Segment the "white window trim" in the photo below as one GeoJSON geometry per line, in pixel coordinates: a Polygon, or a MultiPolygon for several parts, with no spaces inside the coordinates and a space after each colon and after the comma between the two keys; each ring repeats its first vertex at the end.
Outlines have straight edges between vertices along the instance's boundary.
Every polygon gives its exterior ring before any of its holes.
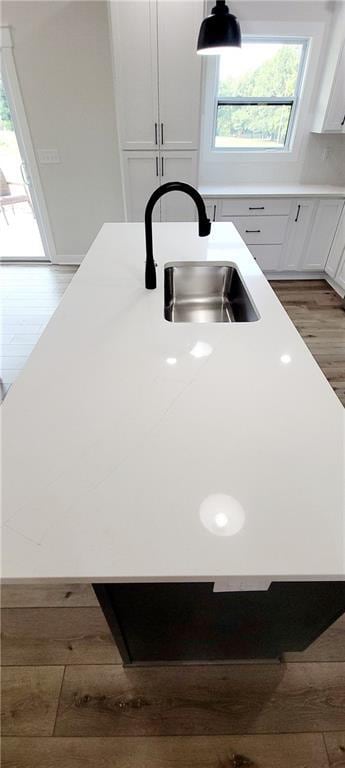
{"type": "Polygon", "coordinates": [[[280,149],[257,149],[243,150],[214,148],[214,136],[217,101],[218,73],[219,61],[218,57],[205,57],[203,76],[203,102],[201,122],[201,163],[229,165],[233,163],[264,162],[280,161],[287,162],[296,161],[300,151],[304,134],[311,130],[310,117],[310,105],[325,33],[325,25],[321,23],[259,22],[247,22],[242,25],[242,33],[244,38],[248,37],[281,39],[285,38],[294,39],[303,39],[308,41],[301,80],[294,109],[294,115],[291,116],[289,141],[288,145],[280,149]]]}
{"type": "MultiPolygon", "coordinates": [[[[301,57],[298,70],[295,93],[291,99],[283,98],[277,100],[277,104],[280,100],[282,103],[291,100],[292,104],[284,147],[269,148],[265,149],[257,147],[249,147],[243,150],[245,154],[259,151],[264,153],[271,152],[277,153],[289,151],[293,142],[294,132],[294,128],[298,114],[298,108],[302,91],[305,71],[306,71],[307,57],[310,40],[310,38],[292,37],[279,37],[254,35],[244,37],[243,42],[257,42],[268,43],[271,41],[275,43],[282,43],[297,44],[302,46],[301,57]]],[[[235,147],[222,148],[214,146],[214,141],[216,134],[216,130],[218,111],[218,103],[223,100],[218,96],[219,71],[220,57],[217,57],[216,70],[216,75],[214,99],[214,115],[212,135],[212,149],[217,152],[238,152],[239,150],[235,147]]],[[[249,98],[241,97],[241,101],[245,104],[251,99],[249,98]]],[[[270,101],[269,97],[263,98],[264,103],[270,101]]]]}

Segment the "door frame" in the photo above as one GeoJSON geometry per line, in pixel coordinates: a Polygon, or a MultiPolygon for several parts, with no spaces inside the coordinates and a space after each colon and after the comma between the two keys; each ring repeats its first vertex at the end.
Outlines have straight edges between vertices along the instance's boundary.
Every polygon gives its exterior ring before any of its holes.
{"type": "MultiPolygon", "coordinates": [[[[30,194],[45,255],[47,261],[56,262],[56,250],[38,168],[19,83],[13,53],[13,43],[10,27],[0,27],[0,53],[2,77],[9,106],[20,153],[24,163],[29,182],[30,194]]],[[[31,259],[20,259],[21,263],[27,261],[38,261],[38,259],[31,259]]],[[[45,259],[39,259],[40,263],[45,259]]]]}

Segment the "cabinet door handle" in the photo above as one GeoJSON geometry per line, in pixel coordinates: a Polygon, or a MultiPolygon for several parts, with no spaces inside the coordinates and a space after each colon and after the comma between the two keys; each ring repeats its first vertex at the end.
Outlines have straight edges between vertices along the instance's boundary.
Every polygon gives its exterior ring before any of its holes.
{"type": "Polygon", "coordinates": [[[155,124],[155,144],[158,145],[158,126],[156,121],[155,124]]]}
{"type": "Polygon", "coordinates": [[[162,155],[161,162],[161,176],[164,177],[164,158],[162,155]]]}
{"type": "Polygon", "coordinates": [[[296,216],[294,221],[297,222],[299,218],[301,206],[300,203],[297,207],[297,211],[296,216]]]}
{"type": "Polygon", "coordinates": [[[341,126],[344,126],[345,124],[345,113],[342,121],[341,124],[341,126]]]}
{"type": "Polygon", "coordinates": [[[263,210],[266,208],[263,206],[249,206],[249,210],[263,210]]]}
{"type": "Polygon", "coordinates": [[[251,230],[247,229],[244,231],[247,233],[259,233],[262,231],[259,229],[255,230],[251,230]]]}
{"type": "Polygon", "coordinates": [[[158,178],[159,174],[159,168],[158,161],[158,157],[157,155],[155,159],[156,161],[156,175],[158,178]]]}
{"type": "Polygon", "coordinates": [[[161,124],[161,143],[163,146],[164,142],[164,127],[162,122],[161,124]]]}
{"type": "Polygon", "coordinates": [[[216,219],[216,203],[213,207],[213,220],[215,223],[216,219]]]}

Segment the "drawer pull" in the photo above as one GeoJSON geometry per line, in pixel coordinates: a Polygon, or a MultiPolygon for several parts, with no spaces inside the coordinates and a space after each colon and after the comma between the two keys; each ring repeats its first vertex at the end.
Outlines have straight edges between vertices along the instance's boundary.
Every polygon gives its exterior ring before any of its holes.
{"type": "Polygon", "coordinates": [[[216,203],[213,207],[213,220],[215,223],[216,219],[216,203]]]}
{"type": "Polygon", "coordinates": [[[245,232],[248,233],[260,233],[261,231],[260,229],[254,230],[250,230],[246,229],[245,232]]]}
{"type": "Polygon", "coordinates": [[[297,211],[295,219],[295,222],[297,222],[299,218],[301,206],[300,203],[297,207],[297,211]]]}
{"type": "Polygon", "coordinates": [[[158,178],[159,174],[158,159],[157,155],[155,159],[156,163],[156,175],[158,178]]]}
{"type": "Polygon", "coordinates": [[[345,113],[343,119],[341,122],[341,126],[344,126],[345,122],[345,113]]]}
{"type": "Polygon", "coordinates": [[[264,210],[265,208],[265,206],[249,206],[249,210],[264,210]]]}

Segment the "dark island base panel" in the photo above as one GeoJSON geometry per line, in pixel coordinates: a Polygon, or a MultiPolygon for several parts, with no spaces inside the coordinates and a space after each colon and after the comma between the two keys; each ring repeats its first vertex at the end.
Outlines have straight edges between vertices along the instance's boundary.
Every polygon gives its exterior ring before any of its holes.
{"type": "Polygon", "coordinates": [[[125,664],[140,663],[185,662],[217,662],[235,660],[272,659],[281,657],[285,651],[303,651],[345,611],[345,582],[274,582],[267,591],[233,592],[213,592],[213,583],[94,584],[94,589],[125,664]]]}

